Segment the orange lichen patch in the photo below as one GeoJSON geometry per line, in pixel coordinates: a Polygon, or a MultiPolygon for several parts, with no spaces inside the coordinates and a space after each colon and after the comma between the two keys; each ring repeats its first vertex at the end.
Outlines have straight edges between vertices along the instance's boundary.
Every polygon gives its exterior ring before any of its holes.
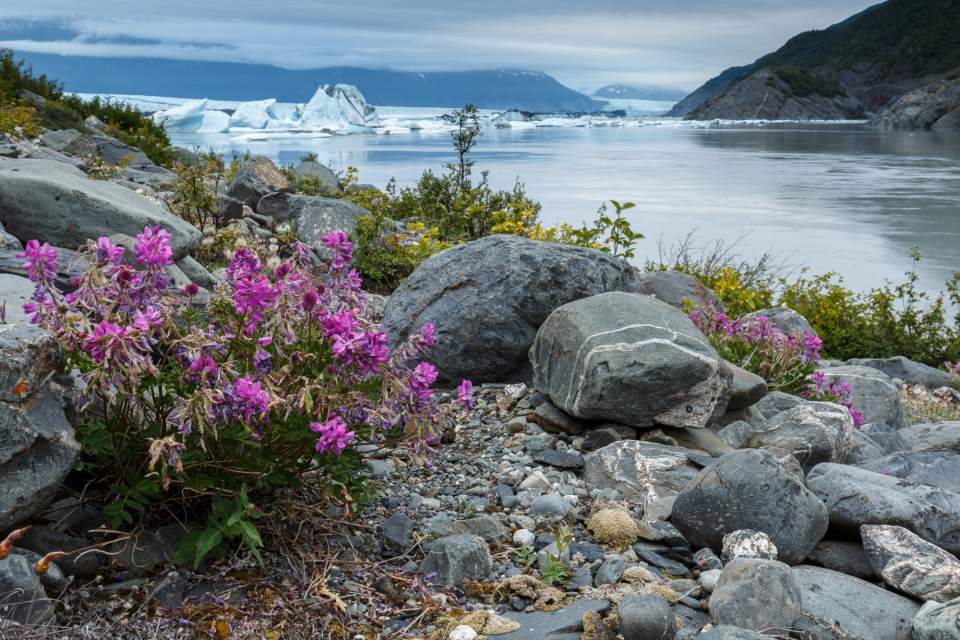
{"type": "Polygon", "coordinates": [[[29,389],[29,384],[25,381],[21,380],[14,386],[13,391],[14,395],[20,397],[24,396],[28,393],[29,389]]]}

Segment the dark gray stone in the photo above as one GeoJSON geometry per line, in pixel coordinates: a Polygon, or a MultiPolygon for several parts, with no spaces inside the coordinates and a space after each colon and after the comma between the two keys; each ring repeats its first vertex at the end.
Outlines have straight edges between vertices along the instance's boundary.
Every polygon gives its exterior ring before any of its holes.
{"type": "Polygon", "coordinates": [[[90,141],[95,147],[95,154],[105,162],[111,165],[148,166],[154,164],[144,152],[137,148],[121,142],[115,138],[105,135],[91,135],[90,141]]]}
{"type": "Polygon", "coordinates": [[[55,614],[52,603],[47,597],[30,561],[24,555],[12,554],[0,561],[0,636],[5,634],[3,620],[7,619],[20,624],[42,624],[51,620],[55,614]]]}
{"type": "Polygon", "coordinates": [[[525,613],[509,612],[502,615],[507,618],[521,624],[521,628],[513,632],[495,636],[499,640],[581,640],[582,623],[584,614],[590,612],[602,614],[609,608],[609,603],[605,600],[587,599],[577,599],[569,605],[556,611],[525,613]]]}
{"type": "Polygon", "coordinates": [[[599,567],[594,578],[594,585],[596,586],[617,584],[626,568],[626,563],[622,557],[618,555],[610,555],[599,567]]]}
{"type": "Polygon", "coordinates": [[[769,636],[762,635],[748,629],[726,625],[720,625],[698,636],[696,636],[697,640],[768,640],[769,636]]]}
{"type": "Polygon", "coordinates": [[[713,622],[718,625],[732,625],[756,631],[764,631],[772,633],[787,633],[799,618],[802,606],[802,598],[800,588],[788,565],[778,561],[753,558],[738,558],[728,563],[724,568],[720,578],[709,600],[709,608],[713,622]]]}
{"type": "Polygon", "coordinates": [[[771,325],[786,334],[801,334],[806,333],[815,334],[815,332],[807,320],[798,313],[786,307],[775,307],[760,310],[740,316],[740,321],[749,321],[758,319],[761,317],[766,317],[771,325]]]}
{"type": "Polygon", "coordinates": [[[673,506],[671,520],[694,548],[709,547],[716,552],[721,552],[725,534],[741,529],[753,529],[767,534],[777,547],[779,560],[794,565],[802,561],[822,538],[827,528],[827,510],[819,498],[815,495],[770,452],[761,450],[738,450],[725,455],[712,465],[703,469],[678,496],[673,506]]]}
{"type": "Polygon", "coordinates": [[[905,444],[910,450],[918,452],[925,451],[949,451],[960,454],[960,421],[949,421],[945,422],[916,424],[901,429],[899,433],[905,444]]]}
{"type": "Polygon", "coordinates": [[[166,168],[151,164],[149,165],[140,165],[123,168],[112,179],[116,181],[123,181],[144,186],[156,191],[172,191],[178,181],[178,177],[176,173],[166,168]]]}
{"type": "Polygon", "coordinates": [[[562,451],[547,448],[547,449],[533,452],[531,456],[534,462],[564,469],[576,469],[583,466],[583,458],[579,453],[571,451],[562,451]]]}
{"type": "Polygon", "coordinates": [[[920,605],[909,599],[857,578],[819,567],[799,566],[790,570],[802,591],[802,614],[795,627],[819,640],[910,640],[911,622],[920,605]]]}
{"type": "Polygon", "coordinates": [[[24,242],[33,238],[57,246],[75,249],[85,246],[87,240],[118,233],[134,236],[142,232],[145,227],[158,224],[171,233],[171,244],[175,259],[180,259],[199,245],[201,234],[197,229],[146,198],[112,182],[90,180],[80,171],[59,163],[41,160],[0,161],[0,221],[6,230],[24,242]]]}
{"type": "MultiPolygon", "coordinates": [[[[670,551],[657,545],[651,545],[647,543],[637,543],[631,547],[640,559],[668,573],[672,576],[682,578],[690,577],[691,573],[685,565],[677,560],[669,558],[664,555],[670,551]]],[[[688,557],[685,549],[683,555],[688,557]]]]}
{"type": "Polygon", "coordinates": [[[697,474],[697,467],[690,462],[687,449],[654,443],[632,440],[622,440],[609,445],[585,455],[583,478],[589,489],[615,489],[626,499],[647,501],[657,497],[676,496],[697,474]]]}
{"type": "Polygon", "coordinates": [[[554,493],[534,498],[528,511],[530,515],[539,518],[550,520],[559,520],[565,517],[571,508],[569,502],[558,494],[554,493]]]}
{"type": "Polygon", "coordinates": [[[294,167],[293,171],[296,176],[302,178],[308,178],[317,183],[323,191],[331,193],[341,193],[343,190],[342,186],[333,171],[326,166],[316,161],[303,161],[294,167]]]}
{"type": "Polygon", "coordinates": [[[655,271],[640,273],[639,278],[639,293],[650,295],[665,303],[678,309],[686,311],[686,307],[695,308],[701,308],[711,306],[723,311],[723,304],[717,297],[715,293],[694,276],[680,272],[672,271],[655,271]]]}
{"type": "Polygon", "coordinates": [[[731,395],[726,408],[730,411],[739,410],[758,403],[768,392],[767,382],[761,377],[730,363],[726,363],[732,372],[731,395]]]}
{"type": "MultiPolygon", "coordinates": [[[[21,304],[12,309],[11,294],[16,292],[29,298],[32,293],[34,285],[30,281],[26,280],[27,272],[23,266],[24,259],[15,257],[22,250],[16,249],[0,249],[0,274],[10,274],[10,278],[5,278],[0,286],[0,291],[8,301],[7,308],[7,322],[13,322],[24,317],[21,304]],[[13,276],[22,276],[24,281],[14,285],[13,276]]],[[[59,289],[64,292],[71,292],[77,289],[71,278],[83,276],[89,268],[89,263],[84,256],[73,250],[55,247],[57,253],[56,270],[54,282],[59,289]]]]}
{"type": "Polygon", "coordinates": [[[244,163],[238,171],[233,181],[228,187],[227,195],[256,210],[261,199],[268,194],[280,191],[288,191],[290,187],[288,179],[276,166],[270,159],[259,156],[244,163]]]}
{"type": "Polygon", "coordinates": [[[900,390],[885,373],[873,368],[851,365],[822,369],[828,383],[836,381],[849,383],[851,387],[851,402],[854,408],[862,413],[866,422],[882,422],[896,426],[903,426],[906,422],[900,399],[900,390]]]}
{"type": "Polygon", "coordinates": [[[615,442],[634,438],[636,434],[636,429],[632,427],[624,427],[634,433],[625,435],[621,430],[607,426],[607,427],[592,429],[584,435],[582,446],[583,450],[589,452],[597,450],[615,442]]]}
{"type": "Polygon", "coordinates": [[[859,468],[917,483],[937,487],[960,494],[960,454],[948,451],[914,451],[897,453],[856,464],[859,468]]]}
{"type": "Polygon", "coordinates": [[[953,555],[926,541],[903,527],[884,525],[866,525],[860,528],[864,550],[874,573],[895,589],[925,601],[930,600],[945,603],[960,596],[960,561],[953,555]]]}
{"type": "Polygon", "coordinates": [[[466,535],[452,535],[437,540],[420,565],[420,572],[426,574],[435,574],[430,581],[448,586],[461,586],[467,578],[485,579],[492,569],[492,562],[486,542],[478,536],[466,535]]]}
{"type": "Polygon", "coordinates": [[[617,611],[618,615],[619,631],[625,640],[672,640],[674,636],[674,617],[669,604],[661,596],[650,593],[639,593],[625,596],[619,601],[617,611]]]}
{"type": "Polygon", "coordinates": [[[932,367],[922,363],[916,362],[902,356],[895,356],[887,358],[856,358],[847,360],[846,364],[876,369],[882,372],[892,379],[896,378],[910,384],[920,384],[932,388],[939,388],[948,384],[949,376],[946,371],[932,367]]]}
{"type": "Polygon", "coordinates": [[[960,552],[960,494],[935,487],[915,483],[852,466],[824,463],[815,467],[807,476],[807,485],[827,506],[831,526],[853,532],[865,524],[885,524],[901,526],[911,530],[922,538],[955,554],[960,552]]]}
{"type": "Polygon", "coordinates": [[[807,401],[801,397],[778,391],[775,391],[768,394],[753,406],[759,411],[765,419],[769,419],[780,413],[788,410],[807,401]]]}
{"type": "Polygon", "coordinates": [[[821,462],[844,462],[852,445],[853,421],[847,408],[837,404],[826,402],[806,402],[771,417],[762,431],[751,436],[746,443],[749,448],[767,448],[779,456],[794,455],[806,471],[821,462]]]}
{"type": "Polygon", "coordinates": [[[183,272],[184,276],[194,283],[201,287],[209,289],[213,288],[217,281],[208,270],[191,256],[187,256],[176,262],[176,266],[183,272]]]}
{"type": "Polygon", "coordinates": [[[659,424],[678,427],[703,428],[725,410],[732,373],[703,335],[682,312],[649,296],[619,292],[609,292],[568,303],[553,311],[540,328],[530,352],[535,386],[547,395],[558,408],[575,417],[592,420],[604,420],[641,427],[659,424]]]}
{"type": "Polygon", "coordinates": [[[884,457],[884,447],[869,435],[860,429],[854,429],[851,435],[851,447],[844,461],[846,464],[857,465],[884,457]]]}
{"type": "Polygon", "coordinates": [[[537,406],[531,415],[533,422],[546,431],[553,433],[566,433],[572,435],[576,435],[582,433],[587,424],[582,421],[572,417],[556,408],[550,401],[546,400],[537,406]]]}
{"type": "Polygon", "coordinates": [[[444,381],[458,383],[463,377],[478,382],[491,381],[500,382],[527,379],[531,373],[528,353],[539,327],[556,308],[571,301],[612,290],[636,291],[637,271],[624,262],[597,251],[504,235],[495,235],[448,249],[432,256],[415,270],[390,297],[383,321],[395,345],[428,322],[437,326],[437,345],[429,354],[444,381]]]}
{"type": "Polygon", "coordinates": [[[60,367],[61,362],[59,344],[55,338],[38,327],[20,322],[15,324],[0,324],[0,402],[19,402],[38,390],[41,384],[60,367]]]}
{"type": "Polygon", "coordinates": [[[960,640],[960,598],[944,603],[940,603],[932,601],[926,602],[920,609],[913,621],[912,634],[912,640],[960,640]]]}
{"type": "Polygon", "coordinates": [[[62,130],[47,131],[40,137],[40,144],[56,151],[75,156],[89,156],[96,153],[96,146],[90,141],[89,137],[74,129],[66,129],[62,130]]]}
{"type": "Polygon", "coordinates": [[[80,448],[74,437],[74,432],[67,420],[59,398],[49,391],[43,391],[19,404],[0,402],[0,532],[34,515],[47,505],[72,467],[80,448]]]}
{"type": "Polygon", "coordinates": [[[827,540],[823,540],[811,553],[808,560],[813,563],[828,569],[866,580],[873,580],[876,576],[868,561],[862,545],[858,542],[827,540]]]}
{"type": "Polygon", "coordinates": [[[409,516],[399,510],[384,521],[381,526],[381,530],[385,549],[390,552],[403,552],[412,542],[413,524],[409,516]]]}

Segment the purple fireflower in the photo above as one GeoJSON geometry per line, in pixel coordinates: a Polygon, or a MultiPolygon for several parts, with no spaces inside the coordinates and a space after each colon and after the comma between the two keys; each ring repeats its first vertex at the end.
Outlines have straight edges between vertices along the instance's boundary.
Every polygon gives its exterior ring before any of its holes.
{"type": "Polygon", "coordinates": [[[105,320],[94,325],[93,331],[88,334],[83,345],[93,360],[98,363],[103,362],[112,351],[122,351],[124,340],[129,333],[129,329],[105,320]]]}
{"type": "Polygon", "coordinates": [[[218,366],[212,357],[208,355],[203,355],[190,361],[188,368],[190,376],[194,381],[198,381],[204,377],[209,379],[214,377],[218,372],[218,366]]]}
{"type": "Polygon", "coordinates": [[[164,267],[173,264],[173,253],[170,245],[171,235],[168,231],[161,229],[158,224],[153,227],[145,227],[143,233],[137,235],[134,249],[137,260],[142,264],[147,266],[164,267]]]}
{"type": "Polygon", "coordinates": [[[427,401],[430,397],[430,388],[437,378],[438,373],[436,369],[432,364],[425,362],[421,362],[415,367],[410,376],[410,387],[413,396],[421,401],[427,401]]]}
{"type": "Polygon", "coordinates": [[[255,381],[247,374],[234,382],[229,392],[230,402],[230,413],[242,418],[247,422],[252,422],[255,418],[264,416],[270,409],[270,399],[259,381],[255,381]]]}
{"type": "Polygon", "coordinates": [[[246,332],[251,335],[263,318],[263,312],[272,305],[280,293],[265,276],[256,276],[250,275],[236,280],[233,296],[235,311],[239,314],[247,314],[246,332]]]}
{"type": "Polygon", "coordinates": [[[319,437],[316,443],[316,451],[323,453],[330,451],[339,456],[355,437],[355,432],[349,431],[346,424],[340,416],[334,415],[326,420],[324,423],[314,422],[310,425],[311,430],[319,434],[319,437]]]}
{"type": "Polygon", "coordinates": [[[16,254],[17,258],[26,259],[23,265],[27,270],[29,279],[35,283],[52,281],[56,274],[57,260],[57,251],[46,242],[41,245],[36,239],[28,241],[23,251],[16,254]]]}
{"type": "Polygon", "coordinates": [[[471,381],[467,379],[463,379],[457,389],[457,394],[458,402],[467,410],[472,409],[474,402],[472,395],[473,391],[473,385],[471,381]]]}
{"type": "Polygon", "coordinates": [[[138,309],[135,313],[132,326],[142,331],[147,332],[162,325],[164,320],[162,314],[153,306],[149,306],[142,311],[138,309]]]}
{"type": "Polygon", "coordinates": [[[126,249],[122,247],[114,245],[108,237],[100,237],[97,242],[96,253],[96,260],[99,262],[118,266],[121,262],[126,249]]]}
{"type": "Polygon", "coordinates": [[[352,259],[352,245],[346,233],[342,231],[337,230],[321,238],[322,242],[333,252],[333,257],[331,261],[331,266],[336,270],[342,270],[352,259]]]}

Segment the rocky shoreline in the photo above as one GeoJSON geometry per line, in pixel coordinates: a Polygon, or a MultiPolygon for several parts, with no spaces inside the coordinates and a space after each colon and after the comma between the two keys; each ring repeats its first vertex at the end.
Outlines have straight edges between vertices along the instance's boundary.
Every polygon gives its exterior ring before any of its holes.
{"type": "MultiPolygon", "coordinates": [[[[296,490],[276,496],[262,565],[241,554],[193,569],[174,558],[176,543],[191,525],[181,519],[124,532],[108,527],[97,497],[65,481],[78,456],[75,378],[62,370],[57,341],[27,321],[21,309],[33,292],[17,254],[31,238],[60,248],[56,280],[68,291],[83,260],[75,252],[90,240],[105,235],[122,247],[147,225],[169,230],[176,263],[166,273],[177,287],[196,287],[198,306],[224,275],[193,258],[207,240],[200,231],[162,206],[178,176],[110,137],[93,120],[86,131],[52,131],[33,142],[3,140],[0,147],[0,294],[6,308],[0,333],[0,539],[21,527],[0,549],[0,637],[261,638],[394,638],[538,640],[665,639],[946,640],[960,636],[960,398],[947,373],[903,358],[821,362],[822,379],[848,386],[862,426],[846,406],[769,390],[768,381],[723,359],[685,312],[690,304],[720,306],[715,294],[691,276],[675,272],[643,273],[600,251],[497,234],[448,249],[429,258],[386,299],[368,295],[394,344],[429,323],[437,327],[432,362],[448,388],[464,377],[478,383],[473,410],[448,424],[426,465],[402,447],[368,447],[362,474],[378,485],[376,496],[358,513],[296,490]],[[51,551],[66,552],[38,571],[38,561],[51,551]]],[[[321,237],[335,229],[351,230],[364,209],[340,199],[289,193],[288,177],[266,158],[248,159],[218,195],[218,207],[247,242],[273,247],[280,233],[291,233],[325,258],[321,237]]],[[[810,336],[808,322],[790,310],[778,307],[753,314],[785,336],[810,336]]],[[[309,160],[296,167],[336,191],[343,188],[329,169],[309,160]]]]}

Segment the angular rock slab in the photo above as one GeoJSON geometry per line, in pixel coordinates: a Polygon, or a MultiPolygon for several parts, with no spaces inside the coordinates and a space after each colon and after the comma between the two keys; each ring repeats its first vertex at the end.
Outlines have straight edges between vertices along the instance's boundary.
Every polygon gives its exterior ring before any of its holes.
{"type": "Polygon", "coordinates": [[[688,457],[689,450],[678,447],[634,440],[624,440],[609,444],[584,456],[584,480],[589,489],[616,489],[625,499],[649,501],[657,498],[676,495],[699,473],[688,457]]]}
{"type": "Polygon", "coordinates": [[[831,525],[839,528],[858,531],[863,524],[885,524],[905,527],[929,542],[955,554],[960,553],[960,494],[935,487],[918,484],[856,467],[822,462],[807,475],[807,485],[827,506],[831,525]]]}
{"type": "Polygon", "coordinates": [[[796,624],[797,629],[808,633],[819,640],[910,640],[911,622],[919,608],[919,603],[857,578],[823,568],[808,566],[800,566],[790,569],[802,592],[802,613],[796,624]]]}
{"type": "Polygon", "coordinates": [[[85,246],[87,240],[119,233],[134,236],[142,232],[145,227],[158,224],[171,233],[171,244],[175,259],[181,258],[197,247],[201,239],[200,231],[155,203],[115,183],[90,179],[80,171],[58,162],[39,160],[0,161],[0,221],[6,230],[22,241],[37,239],[55,246],[76,249],[85,246]]]}
{"type": "Polygon", "coordinates": [[[773,307],[755,311],[741,316],[740,321],[750,321],[765,317],[771,325],[787,335],[808,333],[815,334],[815,332],[807,320],[801,315],[795,311],[786,307],[773,307]]]}
{"type": "Polygon", "coordinates": [[[725,410],[732,374],[704,336],[682,312],[649,296],[616,292],[609,292],[569,303],[555,310],[540,327],[530,353],[536,387],[549,396],[554,404],[569,414],[583,419],[606,420],[639,427],[661,424],[675,427],[702,428],[725,410]]]}
{"type": "Polygon", "coordinates": [[[851,448],[854,429],[853,421],[847,408],[837,404],[826,402],[806,402],[769,418],[764,431],[749,438],[747,446],[751,448],[766,448],[780,455],[794,455],[807,471],[820,462],[844,462],[851,448]]]}
{"type": "Polygon", "coordinates": [[[914,619],[912,640],[960,640],[960,598],[944,603],[929,601],[924,604],[914,619]]]}
{"type": "Polygon", "coordinates": [[[605,600],[588,599],[582,598],[561,609],[551,612],[537,612],[527,613],[509,612],[504,614],[505,618],[520,623],[522,628],[510,633],[494,636],[498,640],[581,640],[582,623],[584,614],[592,612],[602,614],[609,608],[609,603],[605,600]]]}
{"type": "Polygon", "coordinates": [[[785,632],[793,627],[801,612],[802,598],[800,587],[787,564],[773,560],[754,558],[737,558],[727,564],[709,600],[709,608],[714,624],[737,626],[754,631],[785,632]]]}
{"type": "Polygon", "coordinates": [[[281,172],[271,160],[262,156],[258,156],[242,164],[233,181],[229,186],[227,195],[252,208],[256,208],[260,199],[270,193],[290,190],[289,179],[281,172]]]}
{"type": "Polygon", "coordinates": [[[903,527],[884,525],[865,525],[860,529],[866,555],[876,575],[880,577],[888,584],[898,590],[921,599],[945,603],[960,596],[960,561],[953,555],[926,541],[903,527]]]}
{"type": "Polygon", "coordinates": [[[52,499],[63,480],[72,467],[80,448],[74,437],[74,430],[67,421],[59,399],[51,393],[45,391],[19,404],[0,402],[0,532],[37,513],[52,499]]]}
{"type": "Polygon", "coordinates": [[[492,568],[492,560],[486,543],[481,537],[470,535],[451,535],[437,540],[434,547],[426,556],[420,566],[420,571],[425,574],[435,574],[432,581],[449,586],[461,586],[466,579],[471,578],[486,579],[492,568]]]}
{"type": "Polygon", "coordinates": [[[694,308],[699,308],[711,306],[723,312],[723,304],[712,290],[695,277],[685,273],[674,271],[655,271],[640,273],[639,278],[639,292],[651,296],[676,308],[682,310],[688,305],[694,308]]]}
{"type": "Polygon", "coordinates": [[[960,494],[960,454],[949,451],[910,451],[897,453],[856,464],[860,468],[920,484],[937,487],[960,494]]]}
{"type": "Polygon", "coordinates": [[[941,369],[937,369],[925,364],[913,361],[903,356],[895,356],[887,358],[856,358],[847,360],[846,364],[872,368],[883,372],[892,379],[897,378],[909,384],[921,384],[933,389],[948,385],[949,377],[947,372],[941,369]]]}
{"type": "Polygon", "coordinates": [[[436,326],[437,343],[429,355],[444,380],[456,384],[464,377],[479,382],[501,382],[528,379],[530,374],[528,352],[539,327],[556,308],[571,301],[612,290],[636,291],[637,271],[624,262],[598,251],[504,235],[494,235],[437,253],[420,265],[391,295],[385,310],[384,323],[393,344],[397,344],[429,322],[436,326]]]}
{"type": "Polygon", "coordinates": [[[48,599],[32,566],[25,555],[13,554],[0,561],[0,637],[17,637],[14,630],[10,630],[15,635],[5,636],[4,619],[23,624],[41,624],[50,620],[54,614],[52,602],[48,599]]]}
{"type": "Polygon", "coordinates": [[[822,501],[815,495],[769,451],[745,449],[726,454],[713,464],[703,469],[678,496],[672,508],[671,521],[694,548],[709,547],[718,553],[722,552],[724,535],[742,529],[749,529],[766,533],[777,547],[779,559],[788,564],[796,564],[802,561],[823,537],[827,529],[827,510],[822,501]]]}
{"type": "Polygon", "coordinates": [[[960,454],[960,421],[945,421],[945,422],[913,424],[900,430],[899,434],[909,449],[916,452],[933,451],[949,451],[960,454]]]}
{"type": "Polygon", "coordinates": [[[9,402],[19,402],[29,395],[37,391],[50,374],[57,370],[61,363],[59,344],[53,336],[38,327],[21,322],[10,324],[0,324],[0,401],[9,402]]]}
{"type": "Polygon", "coordinates": [[[891,378],[879,370],[868,367],[852,365],[822,369],[828,383],[835,381],[850,383],[851,389],[851,402],[856,410],[862,413],[866,422],[881,422],[896,426],[902,426],[907,424],[900,400],[900,389],[892,382],[891,378]]]}

